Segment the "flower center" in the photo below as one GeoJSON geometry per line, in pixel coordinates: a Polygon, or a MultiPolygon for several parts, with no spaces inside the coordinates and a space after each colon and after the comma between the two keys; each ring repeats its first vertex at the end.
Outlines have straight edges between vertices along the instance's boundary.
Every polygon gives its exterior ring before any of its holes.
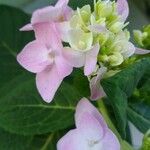
{"type": "Polygon", "coordinates": [[[54,61],[55,55],[53,52],[50,52],[48,55],[48,60],[52,63],[54,61]]]}
{"type": "Polygon", "coordinates": [[[99,143],[99,140],[88,140],[88,145],[90,148],[93,147],[99,143]]]}

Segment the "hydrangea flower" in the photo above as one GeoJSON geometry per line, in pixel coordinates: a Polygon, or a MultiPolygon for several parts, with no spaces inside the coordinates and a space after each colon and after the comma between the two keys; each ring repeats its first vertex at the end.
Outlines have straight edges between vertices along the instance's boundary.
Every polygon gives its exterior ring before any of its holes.
{"type": "Polygon", "coordinates": [[[78,104],[76,109],[75,118],[76,128],[71,130],[63,137],[59,140],[57,146],[57,150],[120,150],[120,146],[119,142],[117,138],[114,134],[108,127],[102,116],[94,106],[85,98],[83,98],[78,104]]]}
{"type": "Polygon", "coordinates": [[[67,5],[69,0],[59,0],[55,6],[49,6],[38,10],[34,12],[31,19],[31,23],[22,28],[21,30],[34,30],[36,38],[34,42],[29,43],[18,56],[18,60],[21,65],[28,70],[32,72],[37,73],[36,81],[38,90],[45,101],[50,102],[54,96],[57,89],[64,78],[71,73],[73,67],[79,68],[82,67],[84,68],[84,74],[88,77],[91,90],[91,98],[96,99],[100,98],[105,95],[104,91],[100,84],[100,80],[106,76],[107,72],[111,71],[116,72],[122,63],[125,61],[135,53],[146,53],[147,51],[142,51],[136,48],[130,41],[130,34],[125,28],[128,24],[126,22],[129,12],[128,4],[126,0],[118,0],[117,2],[108,0],[102,1],[103,0],[94,1],[94,10],[92,10],[90,5],[86,5],[74,11],[67,5]],[[42,74],[50,71],[46,71],[48,65],[48,68],[53,68],[52,66],[55,66],[52,72],[50,75],[46,74],[42,74]],[[65,42],[67,46],[63,47],[63,42],[65,42]],[[54,85],[52,88],[52,83],[54,85]]]}
{"type": "Polygon", "coordinates": [[[70,0],[58,0],[58,1],[55,6],[48,6],[41,9],[39,9],[34,12],[33,13],[31,20],[31,23],[30,23],[26,25],[19,30],[24,31],[29,31],[34,29],[33,26],[33,25],[41,23],[52,22],[60,23],[66,20],[68,20],[71,15],[73,10],[67,5],[69,1],[70,0]]]}
{"type": "Polygon", "coordinates": [[[23,50],[18,54],[17,59],[20,64],[25,68],[30,71],[37,74],[36,77],[36,83],[38,90],[42,97],[46,102],[51,102],[59,86],[64,78],[70,74],[71,74],[73,66],[72,68],[67,62],[63,56],[62,52],[63,46],[60,39],[58,34],[54,23],[41,23],[43,24],[38,24],[34,25],[36,40],[27,44],[23,50]]]}
{"type": "Polygon", "coordinates": [[[71,62],[74,67],[78,67],[85,66],[84,70],[85,74],[90,80],[91,94],[91,98],[99,98],[104,96],[104,92],[101,86],[98,86],[101,78],[99,74],[104,74],[102,73],[98,73],[102,70],[101,67],[109,68],[113,68],[117,67],[123,63],[127,59],[134,54],[135,48],[133,44],[129,41],[130,35],[127,30],[122,30],[128,25],[125,22],[128,16],[129,12],[128,4],[126,0],[118,0],[117,2],[113,1],[113,2],[108,0],[106,1],[99,0],[94,2],[94,11],[92,12],[90,5],[86,5],[81,8],[77,8],[76,10],[68,21],[64,23],[64,31],[66,32],[62,38],[63,41],[68,43],[71,48],[66,50],[68,54],[66,58],[69,58],[68,62],[71,62]],[[93,58],[91,54],[94,53],[94,49],[95,45],[99,45],[100,50],[96,52],[93,58]],[[88,62],[88,64],[92,68],[88,70],[90,71],[86,71],[87,65],[85,62],[88,62]],[[94,71],[96,69],[96,61],[100,69],[97,69],[96,75],[94,71]],[[74,62],[82,62],[82,66],[71,61],[77,60],[74,62]],[[84,58],[87,60],[85,61],[80,61],[84,58]],[[90,51],[90,55],[88,57],[87,55],[90,51]],[[97,76],[92,79],[93,75],[97,76]],[[66,28],[66,23],[67,25],[68,28],[66,28]]]}

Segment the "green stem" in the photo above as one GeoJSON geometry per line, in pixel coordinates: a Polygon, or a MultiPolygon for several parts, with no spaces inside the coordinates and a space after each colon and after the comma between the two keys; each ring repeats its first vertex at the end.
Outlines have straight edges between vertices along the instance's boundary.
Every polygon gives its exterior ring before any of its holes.
{"type": "Polygon", "coordinates": [[[121,137],[115,126],[111,120],[109,116],[109,114],[105,105],[103,101],[104,100],[99,100],[98,102],[98,106],[100,111],[108,125],[111,130],[115,133],[119,140],[120,141],[122,141],[121,137]]]}
{"type": "Polygon", "coordinates": [[[52,140],[54,136],[53,132],[52,134],[49,135],[45,143],[42,147],[41,150],[46,150],[48,146],[52,140]]]}
{"type": "Polygon", "coordinates": [[[117,137],[121,145],[121,150],[133,150],[133,149],[126,141],[122,140],[121,136],[120,135],[115,126],[111,120],[109,114],[105,105],[103,101],[104,100],[98,100],[97,103],[98,103],[98,107],[105,120],[109,127],[117,137]]]}

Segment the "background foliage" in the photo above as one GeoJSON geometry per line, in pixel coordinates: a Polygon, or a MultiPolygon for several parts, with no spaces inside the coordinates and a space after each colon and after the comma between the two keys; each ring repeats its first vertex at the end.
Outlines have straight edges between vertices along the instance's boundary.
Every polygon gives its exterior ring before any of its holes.
{"type": "MultiPolygon", "coordinates": [[[[20,67],[16,60],[17,53],[23,48],[25,44],[32,40],[34,37],[33,33],[21,33],[18,29],[30,21],[30,16],[19,9],[12,7],[13,6],[18,7],[29,13],[36,8],[49,4],[49,0],[37,0],[39,1],[31,0],[0,0],[0,20],[2,20],[0,24],[0,150],[56,150],[56,143],[61,136],[67,131],[74,126],[73,116],[76,104],[83,97],[89,97],[90,93],[89,94],[88,80],[84,77],[82,77],[83,73],[82,70],[75,70],[70,77],[66,78],[57,93],[55,98],[51,104],[45,104],[37,92],[34,79],[35,75],[32,74],[20,67]]],[[[127,140],[130,144],[128,125],[128,119],[142,132],[145,133],[150,127],[150,78],[149,80],[150,72],[149,68],[150,64],[150,58],[146,57],[138,60],[135,64],[122,70],[121,72],[110,78],[101,82],[108,97],[105,101],[107,107],[110,107],[110,112],[112,120],[122,138],[127,140]]],[[[132,20],[129,29],[140,28],[150,20],[149,9],[149,1],[130,0],[129,3],[133,10],[131,8],[131,14],[128,21],[132,20]]],[[[71,0],[70,4],[74,9],[77,6],[81,6],[88,3],[92,4],[92,0],[71,0]]],[[[129,150],[129,147],[123,141],[122,145],[122,149],[129,150]]],[[[51,1],[51,3],[55,3],[55,1],[51,1]]]]}

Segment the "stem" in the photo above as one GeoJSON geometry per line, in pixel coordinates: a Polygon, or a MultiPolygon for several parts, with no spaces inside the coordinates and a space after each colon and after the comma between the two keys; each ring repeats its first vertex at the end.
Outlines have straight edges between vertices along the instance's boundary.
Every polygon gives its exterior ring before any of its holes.
{"type": "Polygon", "coordinates": [[[129,145],[126,141],[122,140],[122,139],[120,135],[115,126],[111,120],[109,114],[105,105],[102,99],[97,101],[98,105],[98,107],[105,120],[109,127],[117,137],[119,141],[121,146],[121,150],[133,150],[133,149],[130,144],[129,145]]]}
{"type": "Polygon", "coordinates": [[[109,114],[105,105],[103,101],[104,100],[98,100],[98,106],[100,111],[103,116],[109,127],[115,134],[118,138],[120,142],[122,141],[121,137],[115,126],[111,120],[109,116],[109,114]]]}
{"type": "Polygon", "coordinates": [[[54,134],[53,133],[49,135],[44,145],[42,146],[41,150],[46,150],[49,144],[52,140],[54,136],[54,134]]]}

